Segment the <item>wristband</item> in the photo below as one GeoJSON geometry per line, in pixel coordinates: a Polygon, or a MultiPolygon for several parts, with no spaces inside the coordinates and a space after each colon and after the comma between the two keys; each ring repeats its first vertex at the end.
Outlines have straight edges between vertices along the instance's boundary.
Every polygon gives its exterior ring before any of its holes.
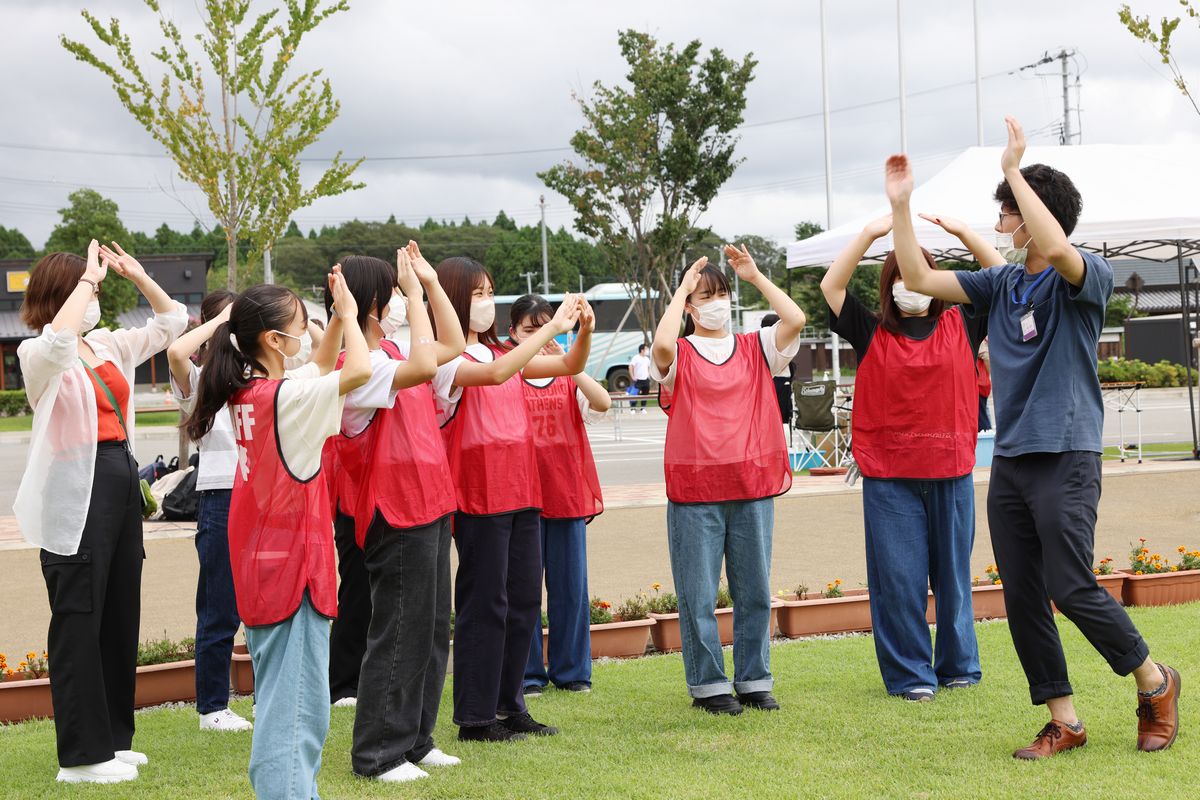
{"type": "Polygon", "coordinates": [[[93,294],[98,296],[99,292],[99,287],[97,282],[91,279],[85,278],[80,278],[78,283],[85,283],[90,284],[93,288],[93,294]]]}

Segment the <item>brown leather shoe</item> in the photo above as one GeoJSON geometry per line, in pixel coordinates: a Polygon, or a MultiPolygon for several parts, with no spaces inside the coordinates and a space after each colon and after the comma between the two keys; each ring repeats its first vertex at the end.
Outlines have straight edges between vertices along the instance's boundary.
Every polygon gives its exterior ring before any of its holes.
{"type": "Polygon", "coordinates": [[[1053,756],[1062,752],[1083,746],[1087,740],[1086,731],[1074,732],[1066,724],[1053,720],[1045,725],[1031,745],[1013,752],[1014,758],[1025,760],[1036,760],[1053,756]]]}
{"type": "Polygon", "coordinates": [[[1174,668],[1159,664],[1159,667],[1166,677],[1167,685],[1162,694],[1152,697],[1138,695],[1138,750],[1145,752],[1150,752],[1163,750],[1171,746],[1177,737],[1179,724],[1178,717],[1178,702],[1181,688],[1180,675],[1174,668]]]}

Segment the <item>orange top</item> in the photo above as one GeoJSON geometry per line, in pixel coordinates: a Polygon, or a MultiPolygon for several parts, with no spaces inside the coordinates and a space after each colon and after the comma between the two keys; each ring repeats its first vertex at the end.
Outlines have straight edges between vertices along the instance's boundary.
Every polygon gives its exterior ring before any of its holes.
{"type": "MultiPolygon", "coordinates": [[[[95,392],[98,413],[97,442],[114,441],[124,441],[126,436],[119,419],[103,388],[89,372],[89,378],[92,382],[95,392]]],[[[102,379],[121,407],[123,413],[128,414],[130,392],[128,383],[118,367],[113,363],[106,361],[94,368],[95,373],[102,379]]]]}

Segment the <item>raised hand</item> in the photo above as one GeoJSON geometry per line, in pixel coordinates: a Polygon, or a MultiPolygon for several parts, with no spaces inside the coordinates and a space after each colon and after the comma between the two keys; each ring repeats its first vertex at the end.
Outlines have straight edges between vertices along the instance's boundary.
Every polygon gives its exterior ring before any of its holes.
{"type": "Polygon", "coordinates": [[[579,318],[581,328],[581,332],[594,332],[596,320],[595,313],[589,302],[580,295],[581,310],[579,318]]]}
{"type": "Polygon", "coordinates": [[[418,244],[411,239],[405,247],[413,269],[417,277],[423,285],[428,286],[432,282],[437,282],[437,274],[434,268],[421,254],[418,244]]]}
{"type": "Polygon", "coordinates": [[[407,247],[397,250],[397,268],[398,284],[400,288],[406,295],[421,293],[421,282],[417,275],[407,247]]]}
{"type": "Polygon", "coordinates": [[[964,221],[949,217],[924,213],[919,213],[918,216],[923,219],[939,226],[949,233],[959,238],[970,230],[968,226],[964,221]]]}
{"type": "Polygon", "coordinates": [[[567,333],[573,329],[581,314],[581,298],[575,294],[566,294],[552,319],[548,323],[557,334],[567,333]]]}
{"type": "Polygon", "coordinates": [[[546,356],[561,356],[565,354],[564,348],[556,340],[552,339],[541,350],[540,354],[546,356]]]}
{"type": "Polygon", "coordinates": [[[724,248],[724,254],[737,275],[741,280],[752,281],[760,275],[756,264],[743,243],[740,250],[735,246],[727,244],[724,248]]]}
{"type": "Polygon", "coordinates": [[[356,319],[358,315],[358,309],[356,301],[353,295],[349,290],[339,264],[335,264],[328,276],[328,285],[334,301],[333,307],[338,317],[344,321],[356,319]]]}
{"type": "Polygon", "coordinates": [[[96,239],[92,239],[88,245],[87,254],[87,262],[84,273],[82,277],[98,284],[107,276],[107,262],[101,262],[99,257],[100,249],[100,245],[96,239]]]}
{"type": "Polygon", "coordinates": [[[913,187],[913,175],[907,156],[903,155],[893,155],[888,158],[885,164],[885,189],[889,200],[893,205],[906,202],[911,198],[913,187]]]}
{"type": "Polygon", "coordinates": [[[891,232],[893,225],[893,218],[892,214],[887,214],[867,223],[863,229],[863,233],[875,240],[884,236],[891,232]]]}
{"type": "Polygon", "coordinates": [[[106,267],[110,267],[120,275],[135,282],[147,276],[141,264],[132,256],[122,249],[116,241],[112,242],[114,250],[105,245],[99,245],[99,257],[106,267]]]}
{"type": "Polygon", "coordinates": [[[1007,172],[1011,170],[1019,170],[1026,145],[1025,138],[1022,127],[1016,119],[1006,115],[1005,120],[1008,133],[1008,142],[1001,158],[1002,171],[1007,172]]]}
{"type": "Polygon", "coordinates": [[[678,290],[686,295],[689,295],[695,292],[699,285],[699,273],[708,263],[707,257],[703,256],[692,264],[684,273],[681,277],[680,284],[678,290]]]}

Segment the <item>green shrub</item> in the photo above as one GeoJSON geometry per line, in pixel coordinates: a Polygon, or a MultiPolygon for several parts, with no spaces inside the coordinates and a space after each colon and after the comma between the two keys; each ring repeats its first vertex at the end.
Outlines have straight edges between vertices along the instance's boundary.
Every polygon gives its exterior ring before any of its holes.
{"type": "Polygon", "coordinates": [[[176,642],[164,637],[163,639],[140,642],[138,646],[137,661],[138,666],[169,663],[177,661],[185,661],[195,658],[195,639],[188,637],[176,642]]]}
{"type": "Polygon", "coordinates": [[[623,621],[646,620],[649,610],[649,601],[645,593],[639,593],[620,602],[614,610],[614,618],[618,617],[623,621]]]}
{"type": "Polygon", "coordinates": [[[24,390],[6,390],[0,392],[0,416],[7,417],[32,414],[32,410],[28,403],[26,394],[24,390]]]}
{"type": "MultiPolygon", "coordinates": [[[[1187,375],[1184,366],[1163,360],[1151,365],[1137,359],[1114,358],[1098,362],[1097,373],[1101,383],[1118,382],[1142,382],[1146,388],[1166,388],[1186,386],[1187,375]]],[[[1191,369],[1193,386],[1196,382],[1197,370],[1191,369]]]]}
{"type": "Polygon", "coordinates": [[[593,597],[590,606],[590,624],[594,625],[601,624],[605,624],[613,622],[613,616],[610,603],[598,597],[593,597]]]}

